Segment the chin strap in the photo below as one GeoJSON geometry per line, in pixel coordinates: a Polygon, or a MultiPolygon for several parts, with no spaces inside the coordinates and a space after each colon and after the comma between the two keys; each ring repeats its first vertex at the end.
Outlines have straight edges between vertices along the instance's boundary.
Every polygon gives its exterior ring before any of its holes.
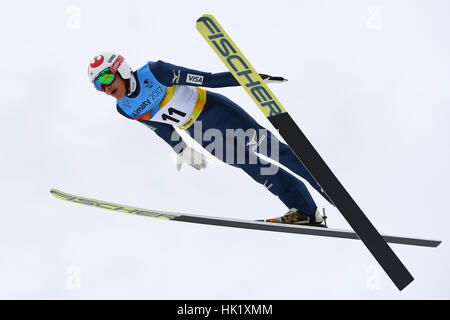
{"type": "Polygon", "coordinates": [[[127,95],[131,95],[136,89],[137,85],[137,82],[135,77],[132,72],[130,78],[125,80],[127,88],[127,95]]]}

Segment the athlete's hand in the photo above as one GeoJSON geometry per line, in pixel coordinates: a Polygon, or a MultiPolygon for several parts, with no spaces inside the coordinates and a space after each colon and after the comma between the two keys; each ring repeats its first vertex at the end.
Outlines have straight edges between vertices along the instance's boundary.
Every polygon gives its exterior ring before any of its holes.
{"type": "Polygon", "coordinates": [[[277,76],[272,76],[264,74],[260,74],[261,78],[267,83],[280,83],[288,81],[289,80],[283,77],[277,76]]]}
{"type": "Polygon", "coordinates": [[[206,168],[207,164],[207,158],[201,153],[187,146],[184,150],[177,155],[177,170],[180,171],[183,163],[186,163],[190,165],[196,169],[199,170],[203,168],[206,168]]]}

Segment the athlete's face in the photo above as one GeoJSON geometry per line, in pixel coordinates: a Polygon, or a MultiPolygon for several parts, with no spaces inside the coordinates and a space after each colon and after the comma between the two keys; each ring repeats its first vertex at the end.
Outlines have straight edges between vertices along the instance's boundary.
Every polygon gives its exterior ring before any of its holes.
{"type": "Polygon", "coordinates": [[[126,88],[125,81],[121,78],[119,74],[117,74],[111,84],[103,86],[104,90],[105,93],[119,100],[120,100],[125,96],[126,92],[126,88]]]}

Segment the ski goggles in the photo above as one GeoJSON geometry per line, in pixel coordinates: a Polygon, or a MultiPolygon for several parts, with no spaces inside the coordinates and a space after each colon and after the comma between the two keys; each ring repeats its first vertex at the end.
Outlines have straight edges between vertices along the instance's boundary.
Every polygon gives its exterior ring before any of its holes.
{"type": "Polygon", "coordinates": [[[104,92],[104,90],[103,86],[105,86],[111,84],[114,80],[116,76],[116,74],[111,72],[109,69],[109,68],[106,69],[100,72],[100,74],[94,79],[93,83],[95,87],[98,91],[104,92]]]}

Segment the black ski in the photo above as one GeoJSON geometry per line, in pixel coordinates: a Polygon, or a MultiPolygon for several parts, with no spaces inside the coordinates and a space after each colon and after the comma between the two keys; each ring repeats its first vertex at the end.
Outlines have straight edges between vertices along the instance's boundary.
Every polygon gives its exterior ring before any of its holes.
{"type": "MultiPolygon", "coordinates": [[[[137,215],[160,219],[199,224],[265,231],[302,234],[307,235],[351,239],[359,239],[355,232],[351,231],[318,227],[285,224],[281,223],[264,222],[207,216],[200,216],[149,209],[144,209],[84,197],[63,192],[56,189],[51,189],[51,194],[55,197],[62,200],[117,212],[137,215]]],[[[384,239],[389,242],[398,244],[428,247],[437,247],[442,242],[437,240],[431,240],[406,237],[392,236],[384,235],[384,239]]]]}
{"type": "MultiPolygon", "coordinates": [[[[279,132],[286,142],[322,188],[372,254],[395,284],[399,290],[403,289],[415,279],[409,272],[348,193],[312,145],[256,71],[215,18],[211,15],[204,15],[197,20],[196,26],[198,30],[241,85],[252,98],[260,109],[279,132]]],[[[270,40],[263,45],[270,45],[270,40]]]]}

